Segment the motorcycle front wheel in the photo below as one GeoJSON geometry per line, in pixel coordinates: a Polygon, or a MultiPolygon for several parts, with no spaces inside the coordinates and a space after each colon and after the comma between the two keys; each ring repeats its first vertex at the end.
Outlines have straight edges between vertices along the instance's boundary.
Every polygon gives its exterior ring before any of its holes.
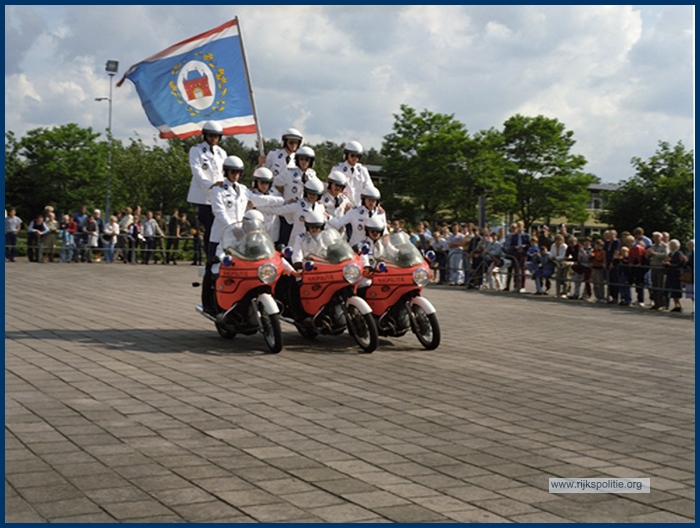
{"type": "Polygon", "coordinates": [[[280,352],[283,346],[280,316],[278,313],[273,314],[269,314],[262,303],[258,303],[258,308],[260,320],[262,324],[262,333],[270,354],[276,354],[280,352]]]}
{"type": "Polygon", "coordinates": [[[351,304],[347,304],[347,326],[350,333],[364,353],[371,353],[378,347],[378,330],[372,313],[363,315],[357,307],[351,304]]]}
{"type": "Polygon", "coordinates": [[[423,347],[428,350],[434,350],[439,346],[441,337],[440,330],[436,314],[427,314],[422,307],[413,304],[411,307],[413,314],[412,324],[415,335],[423,347]]]}

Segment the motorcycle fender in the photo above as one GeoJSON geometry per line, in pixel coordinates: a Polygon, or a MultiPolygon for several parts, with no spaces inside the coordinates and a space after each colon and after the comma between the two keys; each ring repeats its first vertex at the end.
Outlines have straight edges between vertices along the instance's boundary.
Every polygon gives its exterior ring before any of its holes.
{"type": "Polygon", "coordinates": [[[426,299],[420,296],[417,296],[411,299],[410,305],[417,305],[422,308],[427,315],[436,313],[436,310],[432,304],[426,299]]]}
{"type": "Polygon", "coordinates": [[[264,293],[258,296],[258,300],[262,303],[264,308],[267,313],[271,315],[279,313],[279,308],[274,298],[268,293],[264,293]]]}
{"type": "Polygon", "coordinates": [[[347,300],[347,304],[355,306],[361,313],[362,315],[366,315],[372,313],[372,309],[366,301],[360,297],[356,296],[352,296],[347,300]]]}

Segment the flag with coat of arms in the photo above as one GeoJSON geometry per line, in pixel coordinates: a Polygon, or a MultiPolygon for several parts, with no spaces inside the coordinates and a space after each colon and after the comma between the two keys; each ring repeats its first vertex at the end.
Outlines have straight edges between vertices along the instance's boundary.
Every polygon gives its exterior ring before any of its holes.
{"type": "Polygon", "coordinates": [[[258,132],[251,92],[248,86],[247,72],[237,18],[216,28],[176,44],[132,66],[116,86],[120,86],[127,78],[133,82],[150,123],[158,129],[162,139],[185,138],[200,134],[202,126],[206,121],[215,121],[221,124],[225,135],[250,134],[258,132]]]}

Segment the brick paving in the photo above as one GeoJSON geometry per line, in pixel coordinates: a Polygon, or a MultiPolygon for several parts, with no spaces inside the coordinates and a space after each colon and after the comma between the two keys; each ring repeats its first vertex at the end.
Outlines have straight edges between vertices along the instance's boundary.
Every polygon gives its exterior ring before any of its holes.
{"type": "Polygon", "coordinates": [[[431,286],[424,292],[436,307],[444,336],[437,351],[423,351],[413,336],[381,340],[377,352],[363,356],[348,335],[306,340],[284,324],[285,349],[277,356],[266,355],[261,335],[223,340],[211,324],[193,310],[199,294],[189,283],[197,279],[194,267],[87,264],[34,264],[22,261],[6,265],[5,444],[5,520],[11,522],[690,522],[695,519],[694,484],[694,323],[692,317],[521,295],[431,286]],[[548,477],[650,477],[651,494],[548,494],[548,477]]]}

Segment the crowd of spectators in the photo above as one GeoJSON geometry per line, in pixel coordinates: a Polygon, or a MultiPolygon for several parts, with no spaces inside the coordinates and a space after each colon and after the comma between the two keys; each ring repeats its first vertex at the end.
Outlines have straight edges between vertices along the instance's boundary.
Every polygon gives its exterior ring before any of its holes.
{"type": "MultiPolygon", "coordinates": [[[[523,222],[514,222],[508,230],[480,228],[471,223],[443,223],[432,227],[426,222],[418,222],[414,227],[401,220],[394,220],[389,227],[391,231],[404,230],[422,254],[433,250],[437,283],[474,289],[526,292],[526,280],[534,282],[535,295],[553,295],[567,299],[630,306],[645,306],[653,310],[682,311],[680,300],[684,294],[694,302],[694,240],[687,241],[684,247],[666,232],[654,232],[649,239],[641,227],[619,234],[610,228],[600,237],[586,237],[581,240],[569,233],[565,224],[560,224],[553,235],[545,224],[526,231],[523,222]]],[[[98,208],[89,213],[87,205],[72,213],[61,214],[58,220],[52,206],[47,206],[45,210],[27,223],[27,256],[31,262],[91,263],[95,262],[135,264],[176,264],[191,249],[192,265],[202,265],[204,230],[195,215],[191,223],[186,213],[175,210],[165,218],[160,210],[142,212],[139,206],[118,211],[105,222],[98,208]]],[[[17,254],[18,236],[24,224],[13,207],[5,215],[5,262],[14,262],[17,254]]]]}
{"type": "Polygon", "coordinates": [[[534,295],[552,295],[562,298],[599,303],[646,307],[652,310],[682,312],[681,299],[683,295],[694,302],[694,240],[687,241],[684,247],[666,232],[654,232],[649,239],[641,227],[619,234],[611,228],[598,237],[585,236],[581,240],[569,233],[566,224],[560,224],[553,235],[547,225],[541,225],[527,232],[522,222],[512,223],[507,234],[504,229],[479,228],[473,224],[445,223],[432,228],[426,222],[420,222],[411,230],[402,221],[394,221],[391,228],[407,230],[414,244],[424,253],[431,250],[436,254],[435,264],[438,283],[475,289],[527,292],[526,280],[534,281],[534,295]]]}
{"type": "Polygon", "coordinates": [[[187,213],[175,210],[165,218],[160,210],[143,212],[139,206],[118,211],[105,222],[99,209],[90,210],[84,205],[74,213],[61,214],[59,222],[52,206],[46,206],[43,212],[25,223],[18,215],[15,208],[11,207],[5,212],[5,262],[14,262],[17,255],[19,233],[26,224],[26,250],[29,261],[43,264],[49,262],[74,263],[116,262],[147,265],[151,263],[175,264],[191,251],[192,255],[192,265],[201,265],[203,258],[203,230],[195,216],[194,221],[190,222],[187,213]]]}

